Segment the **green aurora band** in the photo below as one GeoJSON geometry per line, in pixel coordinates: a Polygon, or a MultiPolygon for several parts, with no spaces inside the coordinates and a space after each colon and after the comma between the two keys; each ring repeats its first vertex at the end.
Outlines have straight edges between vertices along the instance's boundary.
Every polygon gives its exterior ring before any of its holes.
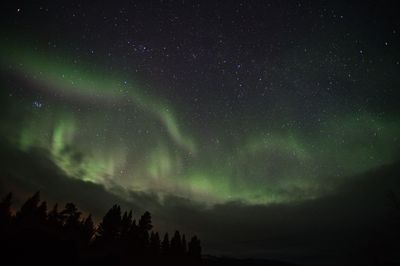
{"type": "Polygon", "coordinates": [[[103,185],[108,190],[149,192],[158,195],[161,201],[164,196],[171,195],[187,198],[210,205],[230,201],[240,201],[250,204],[265,204],[315,198],[332,190],[348,177],[396,160],[400,146],[400,125],[398,116],[379,115],[367,112],[337,115],[320,125],[313,134],[301,129],[296,130],[275,127],[253,130],[240,134],[241,140],[233,145],[225,134],[215,135],[220,142],[211,147],[208,140],[195,135],[179,115],[179,109],[160,98],[141,90],[140,85],[117,76],[94,70],[94,66],[77,65],[64,58],[54,57],[42,52],[5,47],[2,47],[1,67],[9,73],[23,79],[35,90],[41,90],[47,98],[58,99],[58,104],[47,104],[42,108],[22,108],[24,118],[16,136],[11,136],[4,132],[5,137],[17,145],[19,149],[26,151],[33,148],[46,149],[54,162],[70,177],[103,185]]]}

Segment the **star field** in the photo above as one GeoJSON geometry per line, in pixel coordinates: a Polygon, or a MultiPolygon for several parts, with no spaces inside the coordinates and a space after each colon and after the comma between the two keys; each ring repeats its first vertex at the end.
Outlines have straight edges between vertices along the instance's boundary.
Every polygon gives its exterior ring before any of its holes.
{"type": "Polygon", "coordinates": [[[48,150],[56,164],[72,177],[103,185],[110,189],[115,186],[134,191],[147,191],[161,195],[173,194],[209,204],[238,200],[249,204],[291,201],[318,197],[332,190],[347,177],[394,161],[398,153],[400,131],[396,97],[399,63],[399,35],[397,27],[380,18],[378,13],[368,16],[372,11],[362,5],[300,2],[285,3],[239,2],[229,5],[220,3],[180,2],[106,4],[100,7],[74,1],[60,5],[49,1],[41,5],[26,3],[12,7],[15,14],[4,19],[6,32],[3,38],[1,68],[7,74],[8,101],[19,108],[13,115],[22,122],[8,127],[16,134],[5,135],[22,150],[38,147],[48,150]],[[361,15],[356,19],[351,14],[356,11],[361,15]],[[361,30],[361,23],[370,30],[361,30]]]}
{"type": "Polygon", "coordinates": [[[373,248],[383,242],[382,254],[391,259],[391,243],[399,243],[386,195],[399,193],[400,119],[399,105],[400,67],[400,25],[395,1],[141,1],[13,1],[4,4],[0,11],[1,38],[0,45],[0,192],[16,191],[16,203],[28,193],[38,189],[49,202],[75,201],[86,212],[93,212],[94,219],[114,202],[134,211],[148,210],[159,223],[154,226],[159,232],[172,232],[177,228],[200,237],[205,254],[250,258],[266,258],[311,265],[367,265],[376,258],[373,248]]]}

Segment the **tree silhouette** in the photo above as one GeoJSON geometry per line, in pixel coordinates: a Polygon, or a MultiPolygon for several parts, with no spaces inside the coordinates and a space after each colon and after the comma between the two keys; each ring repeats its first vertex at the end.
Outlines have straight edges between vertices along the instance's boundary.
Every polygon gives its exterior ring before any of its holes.
{"type": "Polygon", "coordinates": [[[186,252],[187,254],[187,245],[186,238],[185,234],[182,235],[181,248],[181,253],[185,254],[186,252]]]}
{"type": "Polygon", "coordinates": [[[133,218],[132,211],[126,211],[121,215],[121,207],[115,204],[104,216],[97,229],[90,214],[81,220],[82,212],[72,203],[67,203],[64,209],[60,212],[56,203],[48,213],[46,201],[40,201],[40,192],[36,192],[32,197],[28,198],[13,217],[12,212],[12,193],[8,194],[0,203],[0,242],[6,244],[2,251],[0,258],[1,265],[88,265],[96,264],[107,265],[157,265],[161,264],[184,265],[199,265],[201,253],[200,241],[195,236],[191,240],[187,251],[186,236],[176,231],[170,242],[168,233],[165,233],[162,243],[158,232],[152,230],[153,226],[150,212],[145,212],[140,218],[137,224],[133,218]]]}
{"type": "Polygon", "coordinates": [[[47,222],[49,225],[53,230],[57,230],[63,226],[63,216],[59,213],[58,208],[58,204],[56,203],[48,214],[47,222]]]}
{"type": "Polygon", "coordinates": [[[140,249],[147,248],[149,245],[149,232],[152,228],[153,227],[151,219],[151,215],[150,213],[146,211],[141,217],[138,224],[138,233],[139,247],[140,249]]]}
{"type": "Polygon", "coordinates": [[[174,235],[171,239],[170,247],[170,251],[172,255],[178,255],[182,253],[182,246],[181,237],[179,231],[175,231],[174,235]]]}
{"type": "Polygon", "coordinates": [[[193,236],[188,245],[188,255],[192,257],[192,258],[199,259],[201,258],[201,247],[200,240],[196,237],[198,236],[193,236]]]}
{"type": "Polygon", "coordinates": [[[146,211],[141,217],[139,221],[139,228],[142,230],[146,231],[150,231],[153,227],[151,219],[151,215],[150,213],[146,211]]]}
{"type": "Polygon", "coordinates": [[[37,214],[40,222],[44,224],[45,222],[46,224],[47,218],[47,205],[46,201],[42,201],[37,210],[37,214]]]}
{"type": "Polygon", "coordinates": [[[65,206],[64,210],[61,211],[60,215],[63,222],[62,228],[67,239],[71,240],[75,240],[75,242],[77,242],[79,238],[81,227],[81,223],[80,219],[81,213],[73,203],[67,203],[65,206]]]}
{"type": "Polygon", "coordinates": [[[81,232],[82,240],[85,245],[88,245],[93,237],[95,232],[94,224],[92,218],[91,214],[90,214],[82,221],[81,226],[81,232]]]}
{"type": "Polygon", "coordinates": [[[9,224],[11,221],[11,214],[12,196],[13,198],[12,193],[8,193],[2,200],[0,203],[0,225],[3,229],[4,226],[10,225],[9,224]]]}
{"type": "Polygon", "coordinates": [[[129,238],[129,233],[131,229],[132,225],[132,211],[129,211],[129,213],[125,211],[122,217],[121,224],[121,239],[126,240],[129,238]]]}
{"type": "Polygon", "coordinates": [[[32,225],[37,223],[38,221],[38,205],[40,201],[40,193],[38,190],[32,197],[28,198],[28,200],[23,204],[18,212],[17,211],[16,218],[17,222],[22,223],[27,225],[31,224],[32,225]]]}
{"type": "Polygon", "coordinates": [[[170,246],[169,237],[168,233],[165,233],[163,240],[161,244],[161,250],[164,255],[168,254],[170,250],[170,246]]]}
{"type": "Polygon", "coordinates": [[[129,229],[127,239],[128,237],[128,241],[133,247],[137,248],[139,240],[138,239],[139,229],[136,223],[136,220],[133,220],[129,229]]]}
{"type": "Polygon", "coordinates": [[[71,227],[75,228],[79,226],[81,213],[73,203],[67,203],[64,209],[60,214],[64,223],[64,227],[71,227]]]}
{"type": "Polygon", "coordinates": [[[120,206],[116,205],[114,205],[105,215],[102,220],[102,221],[99,226],[98,231],[98,236],[97,234],[98,239],[107,241],[111,241],[115,240],[119,237],[120,233],[121,221],[121,213],[120,206]]]}
{"type": "Polygon", "coordinates": [[[153,255],[158,255],[160,252],[160,245],[161,247],[160,238],[158,232],[151,232],[150,241],[150,250],[153,255]]]}

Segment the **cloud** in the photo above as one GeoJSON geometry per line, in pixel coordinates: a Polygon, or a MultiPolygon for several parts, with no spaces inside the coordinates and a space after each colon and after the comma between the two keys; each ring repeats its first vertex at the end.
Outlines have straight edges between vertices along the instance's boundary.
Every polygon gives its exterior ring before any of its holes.
{"type": "Polygon", "coordinates": [[[390,246],[395,242],[393,222],[390,215],[391,210],[387,204],[387,193],[400,185],[398,175],[400,168],[400,164],[382,167],[367,173],[351,178],[334,193],[317,199],[294,203],[265,205],[248,205],[238,202],[234,202],[218,205],[211,209],[192,210],[187,208],[181,208],[175,213],[177,221],[182,220],[182,226],[187,225],[194,227],[189,229],[199,232],[205,241],[206,248],[215,253],[248,257],[266,257],[285,260],[289,259],[295,262],[314,263],[318,261],[322,264],[337,258],[337,263],[353,259],[358,260],[362,258],[370,259],[364,255],[369,253],[372,246],[381,243],[390,246]]]}
{"type": "Polygon", "coordinates": [[[36,190],[41,190],[44,199],[54,202],[75,202],[82,210],[93,213],[98,219],[114,204],[120,204],[123,209],[132,209],[137,219],[145,209],[151,211],[156,228],[163,232],[178,229],[191,235],[195,233],[201,237],[205,253],[234,256],[267,258],[306,263],[325,263],[337,257],[338,262],[352,258],[360,259],[375,241],[390,246],[396,234],[393,234],[390,213],[386,200],[388,191],[400,186],[398,176],[400,164],[389,165],[349,179],[332,194],[316,199],[299,202],[264,205],[249,205],[238,201],[215,205],[211,207],[185,198],[169,195],[162,197],[153,193],[127,191],[120,187],[107,190],[100,185],[68,177],[63,171],[54,164],[45,150],[35,149],[24,152],[16,150],[3,143],[0,150],[1,175],[0,182],[0,192],[3,194],[11,190],[17,193],[18,203],[36,190]]]}

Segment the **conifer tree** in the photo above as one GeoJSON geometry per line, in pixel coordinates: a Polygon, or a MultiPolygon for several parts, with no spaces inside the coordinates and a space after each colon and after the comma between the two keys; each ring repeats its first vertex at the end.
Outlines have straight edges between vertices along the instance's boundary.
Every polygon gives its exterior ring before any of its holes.
{"type": "Polygon", "coordinates": [[[187,254],[187,244],[185,234],[182,235],[181,248],[181,253],[185,254],[186,252],[187,254]]]}
{"type": "Polygon", "coordinates": [[[81,234],[84,244],[89,244],[95,232],[94,224],[92,218],[91,214],[90,214],[82,221],[81,226],[81,234]]]}
{"type": "Polygon", "coordinates": [[[161,244],[161,250],[164,255],[169,253],[170,247],[169,237],[168,233],[165,233],[163,240],[161,244]]]}
{"type": "Polygon", "coordinates": [[[192,257],[192,258],[199,259],[201,258],[201,249],[200,240],[196,237],[198,236],[193,236],[188,245],[188,255],[192,257]]]}
{"type": "Polygon", "coordinates": [[[125,240],[128,239],[129,232],[132,226],[132,211],[129,212],[129,213],[125,211],[122,217],[121,222],[121,239],[125,240]]]}
{"type": "Polygon", "coordinates": [[[11,220],[12,214],[11,214],[12,196],[13,198],[12,193],[8,193],[2,200],[0,203],[0,226],[5,226],[9,224],[11,220]]]}
{"type": "Polygon", "coordinates": [[[170,248],[171,254],[176,255],[180,254],[182,251],[182,243],[180,233],[179,231],[175,231],[174,235],[171,239],[170,248]]]}
{"type": "Polygon", "coordinates": [[[121,213],[120,206],[116,205],[114,205],[105,215],[102,220],[102,221],[99,226],[98,231],[98,238],[107,241],[111,241],[119,238],[120,234],[121,224],[121,213]]]}
{"type": "Polygon", "coordinates": [[[38,190],[32,197],[28,198],[26,202],[22,205],[19,211],[17,212],[16,217],[17,222],[31,227],[37,225],[39,221],[38,212],[38,206],[40,202],[40,193],[38,190]]]}
{"type": "Polygon", "coordinates": [[[159,254],[160,250],[160,246],[161,246],[160,242],[160,238],[158,232],[151,232],[150,241],[150,248],[151,252],[155,255],[159,254]]]}
{"type": "Polygon", "coordinates": [[[51,211],[48,214],[48,224],[54,229],[60,228],[63,224],[63,222],[62,215],[59,213],[58,208],[58,204],[56,203],[53,207],[51,211]]]}

